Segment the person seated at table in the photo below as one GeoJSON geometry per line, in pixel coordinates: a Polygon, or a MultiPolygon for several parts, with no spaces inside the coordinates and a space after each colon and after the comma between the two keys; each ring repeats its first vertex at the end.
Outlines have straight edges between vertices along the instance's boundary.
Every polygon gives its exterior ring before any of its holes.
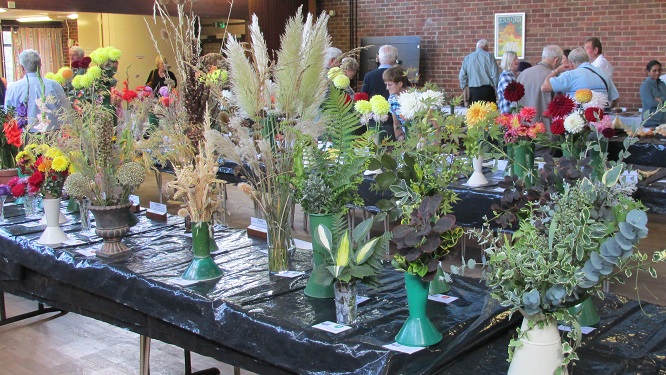
{"type": "Polygon", "coordinates": [[[411,85],[404,68],[400,66],[396,66],[385,70],[382,76],[389,94],[388,102],[390,103],[391,115],[393,119],[393,128],[396,141],[403,141],[405,138],[405,130],[403,125],[405,120],[400,113],[400,105],[398,101],[398,97],[401,93],[406,91],[411,85]]]}
{"type": "Polygon", "coordinates": [[[517,55],[514,51],[505,51],[501,60],[500,66],[503,70],[499,77],[499,81],[496,89],[497,95],[497,100],[498,108],[501,114],[508,114],[512,108],[512,103],[504,98],[504,91],[510,83],[516,81],[517,71],[519,63],[517,55]]]}
{"type": "Polygon", "coordinates": [[[584,48],[580,47],[573,50],[569,55],[569,60],[573,67],[573,70],[563,64],[554,69],[546,78],[540,89],[544,92],[558,92],[566,94],[573,98],[576,91],[580,89],[590,89],[594,92],[593,100],[600,106],[606,107],[610,105],[615,106],[619,95],[618,91],[612,80],[608,77],[604,71],[599,68],[592,66],[589,62],[589,57],[584,48]]]}
{"type": "MultiPolygon", "coordinates": [[[[662,71],[662,66],[658,60],[651,60],[647,65],[646,69],[647,73],[647,77],[640,86],[640,94],[643,113],[650,112],[651,114],[655,112],[658,105],[661,105],[666,98],[666,84],[659,78],[662,71]]],[[[654,127],[662,124],[666,124],[666,112],[659,112],[651,116],[644,124],[645,127],[654,127]]]]}

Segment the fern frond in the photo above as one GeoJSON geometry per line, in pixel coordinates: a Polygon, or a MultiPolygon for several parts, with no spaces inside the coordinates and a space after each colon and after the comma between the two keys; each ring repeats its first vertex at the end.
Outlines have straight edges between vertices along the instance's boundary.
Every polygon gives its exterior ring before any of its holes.
{"type": "Polygon", "coordinates": [[[346,93],[331,84],[329,88],[329,95],[327,99],[323,104],[323,115],[327,123],[328,137],[335,147],[341,150],[350,150],[353,144],[356,139],[355,132],[361,127],[359,114],[351,109],[353,104],[351,100],[348,101],[346,93]]]}

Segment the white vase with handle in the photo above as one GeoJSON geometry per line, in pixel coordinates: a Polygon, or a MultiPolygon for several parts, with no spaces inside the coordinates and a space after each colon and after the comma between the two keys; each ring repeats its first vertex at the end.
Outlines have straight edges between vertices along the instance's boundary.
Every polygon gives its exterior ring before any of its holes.
{"type": "MultiPolygon", "coordinates": [[[[515,348],[514,354],[508,371],[508,375],[523,375],[546,374],[553,374],[558,367],[562,365],[563,357],[562,344],[560,335],[555,319],[548,319],[542,326],[538,323],[529,329],[529,320],[535,317],[524,317],[522,322],[521,331],[527,333],[521,340],[521,345],[515,348]]],[[[568,374],[565,368],[562,374],[568,374]]]]}
{"type": "Polygon", "coordinates": [[[483,156],[475,156],[472,160],[474,172],[467,181],[467,185],[472,186],[480,186],[487,185],[488,181],[482,172],[483,156]]]}
{"type": "Polygon", "coordinates": [[[49,246],[59,245],[69,239],[66,233],[62,229],[59,222],[60,210],[60,198],[54,199],[44,199],[43,203],[47,227],[37,241],[38,243],[49,246]]]}

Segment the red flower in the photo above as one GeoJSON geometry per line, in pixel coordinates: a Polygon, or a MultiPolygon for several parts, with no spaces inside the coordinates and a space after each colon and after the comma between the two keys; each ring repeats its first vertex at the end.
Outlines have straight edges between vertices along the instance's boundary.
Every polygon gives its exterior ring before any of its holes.
{"type": "Polygon", "coordinates": [[[572,112],[576,105],[572,99],[565,95],[560,94],[555,96],[551,102],[548,105],[547,109],[543,114],[552,118],[559,117],[565,117],[572,112]]]}
{"type": "Polygon", "coordinates": [[[21,135],[22,135],[22,131],[18,124],[18,120],[12,118],[3,124],[6,139],[7,137],[7,144],[12,145],[18,148],[21,147],[23,143],[21,135]]]}
{"type": "Polygon", "coordinates": [[[602,135],[606,138],[611,138],[615,136],[615,130],[612,128],[606,128],[602,130],[602,135]]]}
{"type": "Polygon", "coordinates": [[[589,122],[599,122],[604,117],[604,113],[602,108],[594,107],[589,107],[584,110],[584,115],[585,119],[589,122]]]}
{"type": "Polygon", "coordinates": [[[35,171],[28,179],[28,182],[29,186],[33,186],[37,188],[37,191],[41,185],[44,181],[45,178],[44,173],[39,171],[35,171]]]}
{"type": "Polygon", "coordinates": [[[11,178],[10,179],[7,184],[10,188],[14,187],[15,185],[19,183],[21,177],[15,176],[11,178]]]}
{"type": "Polygon", "coordinates": [[[519,116],[523,121],[528,122],[532,122],[532,121],[536,115],[536,109],[532,107],[524,107],[519,111],[519,116]]]}
{"type": "Polygon", "coordinates": [[[564,118],[562,117],[558,117],[553,119],[550,126],[551,130],[551,133],[555,135],[560,135],[564,134],[565,130],[564,125],[564,118]]]}
{"type": "Polygon", "coordinates": [[[525,92],[524,86],[520,83],[516,81],[512,81],[514,82],[509,83],[505,89],[503,94],[505,99],[511,102],[518,102],[524,96],[525,92]]]}
{"type": "Polygon", "coordinates": [[[87,69],[92,61],[90,57],[86,56],[85,58],[84,56],[80,62],[80,67],[84,69],[87,69]]]}
{"type": "Polygon", "coordinates": [[[170,98],[168,97],[159,97],[160,101],[164,106],[168,107],[170,104],[170,98]]]}
{"type": "Polygon", "coordinates": [[[71,68],[75,69],[80,68],[80,60],[75,60],[71,62],[71,68]]]}
{"type": "Polygon", "coordinates": [[[369,100],[369,97],[367,93],[363,92],[358,92],[360,93],[355,93],[354,97],[354,101],[367,100],[369,100]]]}
{"type": "Polygon", "coordinates": [[[127,101],[128,102],[136,98],[137,98],[138,94],[135,91],[131,90],[122,90],[124,91],[122,96],[123,100],[127,101]]]}
{"type": "Polygon", "coordinates": [[[18,183],[12,187],[11,189],[11,193],[16,199],[25,195],[25,191],[26,185],[23,183],[18,183]]]}

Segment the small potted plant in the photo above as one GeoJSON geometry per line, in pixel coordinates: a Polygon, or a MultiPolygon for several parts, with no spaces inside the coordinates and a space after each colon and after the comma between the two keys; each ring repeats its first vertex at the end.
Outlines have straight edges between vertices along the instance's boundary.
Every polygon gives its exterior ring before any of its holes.
{"type": "Polygon", "coordinates": [[[366,240],[367,236],[372,227],[373,218],[366,219],[350,231],[347,227],[347,222],[343,219],[343,215],[336,215],[332,231],[323,225],[318,225],[315,229],[315,240],[325,250],[319,254],[323,260],[313,271],[312,278],[321,285],[327,285],[334,284],[337,322],[343,324],[354,324],[357,316],[356,310],[357,283],[361,282],[374,286],[378,285],[377,274],[382,271],[381,251],[390,239],[390,232],[386,232],[382,236],[366,240]]]}

